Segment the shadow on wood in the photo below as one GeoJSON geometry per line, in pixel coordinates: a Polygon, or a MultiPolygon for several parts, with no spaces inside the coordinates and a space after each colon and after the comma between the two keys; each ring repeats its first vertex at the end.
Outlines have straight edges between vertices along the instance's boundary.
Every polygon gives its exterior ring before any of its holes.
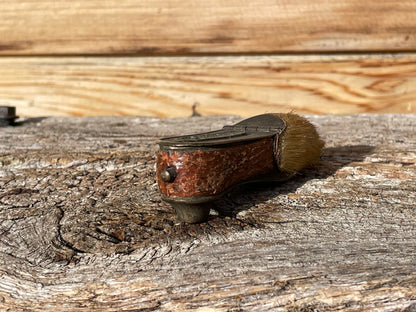
{"type": "MultiPolygon", "coordinates": [[[[360,162],[375,149],[373,146],[365,145],[349,145],[345,146],[333,147],[323,149],[321,159],[318,165],[312,168],[308,168],[299,173],[290,180],[280,183],[263,183],[249,184],[238,186],[223,197],[213,203],[213,209],[215,209],[220,217],[230,217],[235,218],[242,211],[247,210],[261,203],[263,203],[281,194],[287,195],[294,192],[306,182],[312,179],[325,179],[332,175],[338,170],[347,165],[354,162],[360,162]]],[[[263,224],[256,224],[256,221],[250,225],[258,227],[263,224]]],[[[211,219],[215,218],[213,215],[211,219]]]]}
{"type": "Polygon", "coordinates": [[[205,131],[236,122],[237,117],[226,116],[161,119],[140,117],[50,118],[16,127],[1,128],[0,140],[0,311],[123,311],[142,310],[181,311],[203,310],[218,311],[306,311],[311,310],[334,311],[388,310],[401,311],[414,309],[416,294],[415,255],[416,219],[415,200],[416,166],[415,115],[369,115],[335,116],[308,116],[316,126],[327,145],[318,167],[309,169],[286,183],[274,186],[258,186],[230,199],[231,216],[213,216],[207,223],[192,225],[180,224],[169,205],[161,201],[156,185],[154,168],[157,139],[163,136],[205,131]]]}

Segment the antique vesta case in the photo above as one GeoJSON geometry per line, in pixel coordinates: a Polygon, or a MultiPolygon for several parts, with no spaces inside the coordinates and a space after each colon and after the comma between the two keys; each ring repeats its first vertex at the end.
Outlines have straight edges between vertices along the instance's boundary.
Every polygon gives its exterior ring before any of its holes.
{"type": "Polygon", "coordinates": [[[278,166],[280,154],[279,145],[279,135],[285,130],[286,122],[276,114],[265,114],[250,118],[231,126],[225,126],[221,130],[191,135],[164,138],[159,141],[160,150],[157,155],[157,180],[162,199],[168,202],[174,207],[179,218],[183,221],[192,223],[204,221],[209,216],[210,203],[221,196],[235,186],[244,183],[260,181],[279,181],[288,179],[292,174],[280,171],[278,166]]]}

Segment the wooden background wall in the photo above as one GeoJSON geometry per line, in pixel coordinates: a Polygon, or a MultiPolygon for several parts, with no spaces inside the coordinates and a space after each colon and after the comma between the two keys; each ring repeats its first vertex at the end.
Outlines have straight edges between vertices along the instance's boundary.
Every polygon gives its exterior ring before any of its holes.
{"type": "Polygon", "coordinates": [[[191,116],[194,106],[199,114],[237,114],[245,116],[266,112],[293,110],[302,113],[416,112],[416,1],[410,0],[249,0],[201,0],[72,0],[0,0],[0,105],[15,105],[20,116],[71,115],[124,115],[191,116]]]}

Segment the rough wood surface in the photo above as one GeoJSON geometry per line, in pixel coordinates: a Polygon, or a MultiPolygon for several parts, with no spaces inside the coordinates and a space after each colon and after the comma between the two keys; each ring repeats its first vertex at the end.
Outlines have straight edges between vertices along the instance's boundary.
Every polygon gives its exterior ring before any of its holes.
{"type": "Polygon", "coordinates": [[[19,116],[78,115],[147,115],[163,117],[170,116],[191,116],[193,106],[201,115],[218,114],[235,114],[247,116],[276,111],[306,113],[416,112],[416,54],[371,55],[280,56],[208,57],[66,57],[62,58],[46,57],[0,58],[0,105],[16,105],[19,116]]]}
{"type": "Polygon", "coordinates": [[[178,224],[171,208],[159,199],[154,173],[155,165],[156,140],[161,136],[209,130],[237,121],[238,117],[222,116],[163,119],[147,117],[105,117],[28,119],[19,126],[0,129],[0,311],[11,311],[307,311],[415,311],[416,307],[416,115],[351,115],[347,116],[309,116],[327,143],[318,168],[309,169],[287,183],[244,188],[216,203],[209,222],[198,225],[178,224]]]}
{"type": "Polygon", "coordinates": [[[178,53],[182,54],[197,53],[254,53],[320,51],[412,51],[416,50],[415,20],[416,4],[413,0],[340,0],[336,1],[318,0],[313,1],[305,0],[256,0],[252,1],[238,0],[221,1],[217,0],[196,1],[190,0],[122,0],[90,1],[40,0],[3,0],[0,4],[0,54],[7,55],[50,54],[155,54],[178,53]]]}

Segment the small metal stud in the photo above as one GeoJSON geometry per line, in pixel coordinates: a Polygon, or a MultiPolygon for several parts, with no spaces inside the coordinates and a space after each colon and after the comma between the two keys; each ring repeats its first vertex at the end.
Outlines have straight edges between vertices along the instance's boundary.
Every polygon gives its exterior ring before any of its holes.
{"type": "Polygon", "coordinates": [[[0,126],[11,126],[15,125],[15,119],[17,119],[16,112],[16,108],[12,106],[0,106],[0,126]]]}
{"type": "Polygon", "coordinates": [[[160,173],[161,179],[165,182],[170,183],[174,181],[176,177],[176,171],[175,167],[165,167],[160,173]]]}

